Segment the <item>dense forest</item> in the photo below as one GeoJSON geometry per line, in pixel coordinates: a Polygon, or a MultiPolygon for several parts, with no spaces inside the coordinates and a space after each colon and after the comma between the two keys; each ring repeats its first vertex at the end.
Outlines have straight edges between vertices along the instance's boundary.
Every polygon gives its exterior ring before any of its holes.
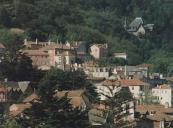
{"type": "Polygon", "coordinates": [[[134,65],[142,63],[151,63],[155,64],[154,70],[157,72],[163,72],[167,74],[172,74],[173,70],[172,66],[173,64],[173,51],[172,53],[173,45],[173,2],[166,0],[0,0],[0,23],[1,29],[19,28],[25,31],[24,36],[31,40],[35,40],[36,38],[41,41],[46,41],[50,40],[55,41],[59,40],[63,41],[70,40],[84,40],[88,42],[88,46],[91,43],[108,43],[109,49],[109,56],[114,52],[128,52],[128,65],[134,65]],[[137,17],[142,17],[144,23],[151,23],[155,25],[153,31],[147,31],[145,35],[141,37],[137,37],[130,34],[125,31],[124,26],[124,22],[126,18],[127,24],[129,24],[137,17]]]}

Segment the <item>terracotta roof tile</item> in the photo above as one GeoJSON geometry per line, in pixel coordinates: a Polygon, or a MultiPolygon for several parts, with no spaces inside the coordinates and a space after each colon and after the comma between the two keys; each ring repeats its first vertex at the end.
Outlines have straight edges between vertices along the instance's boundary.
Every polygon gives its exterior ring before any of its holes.
{"type": "Polygon", "coordinates": [[[145,85],[147,84],[138,79],[121,79],[120,82],[122,86],[136,86],[145,85]]]}
{"type": "Polygon", "coordinates": [[[120,82],[117,80],[105,80],[103,83],[104,86],[120,86],[120,82]]]}
{"type": "Polygon", "coordinates": [[[24,99],[23,101],[24,103],[28,103],[34,100],[38,99],[38,95],[35,93],[32,94],[24,99]]]}
{"type": "Polygon", "coordinates": [[[150,105],[137,105],[136,107],[136,111],[142,113],[147,113],[145,112],[149,111],[147,112],[154,111],[162,113],[173,113],[173,108],[166,108],[162,105],[157,105],[154,104],[150,105]]]}
{"type": "Polygon", "coordinates": [[[0,48],[5,49],[5,47],[1,42],[0,44],[0,48]]]}
{"type": "Polygon", "coordinates": [[[4,87],[0,87],[0,92],[6,92],[6,88],[4,87]]]}
{"type": "Polygon", "coordinates": [[[173,121],[173,118],[170,116],[166,114],[161,113],[157,113],[153,115],[147,115],[147,118],[154,121],[159,121],[159,122],[163,120],[168,121],[173,121]]]}
{"type": "Polygon", "coordinates": [[[14,117],[20,114],[26,109],[31,107],[33,105],[29,104],[19,103],[21,104],[14,104],[10,106],[10,110],[9,114],[10,116],[14,116],[14,117]]]}
{"type": "Polygon", "coordinates": [[[38,55],[39,57],[39,55],[42,56],[48,56],[50,55],[42,50],[22,50],[23,53],[27,55],[32,56],[38,55]]]}
{"type": "Polygon", "coordinates": [[[67,92],[68,94],[68,98],[72,99],[70,101],[70,103],[73,105],[71,106],[77,107],[82,106],[80,105],[85,104],[85,102],[82,96],[82,95],[84,92],[84,90],[76,90],[74,91],[58,91],[56,95],[56,96],[61,97],[63,97],[67,92]]]}

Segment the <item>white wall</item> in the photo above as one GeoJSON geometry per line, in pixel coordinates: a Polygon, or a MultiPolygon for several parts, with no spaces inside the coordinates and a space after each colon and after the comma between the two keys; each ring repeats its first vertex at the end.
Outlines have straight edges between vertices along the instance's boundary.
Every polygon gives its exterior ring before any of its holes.
{"type": "Polygon", "coordinates": [[[155,97],[157,97],[157,99],[160,103],[161,104],[165,106],[166,107],[172,107],[172,89],[159,89],[153,88],[152,91],[152,95],[155,97]]]}
{"type": "Polygon", "coordinates": [[[137,98],[137,100],[142,92],[140,90],[140,86],[129,86],[129,89],[132,94],[133,94],[134,98],[137,98]]]}
{"type": "Polygon", "coordinates": [[[94,58],[99,59],[100,57],[100,50],[96,45],[92,45],[90,48],[91,52],[90,53],[94,58]]]}

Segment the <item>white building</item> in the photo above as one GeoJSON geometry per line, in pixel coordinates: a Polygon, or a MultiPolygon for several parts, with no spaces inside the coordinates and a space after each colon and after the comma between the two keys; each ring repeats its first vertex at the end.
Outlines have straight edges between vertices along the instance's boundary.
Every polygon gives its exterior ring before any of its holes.
{"type": "Polygon", "coordinates": [[[172,107],[173,90],[169,85],[163,84],[165,85],[161,85],[156,87],[152,89],[152,94],[155,99],[156,102],[158,102],[166,107],[172,107]]]}
{"type": "MultiPolygon", "coordinates": [[[[108,79],[103,82],[99,84],[95,85],[97,89],[96,90],[99,95],[101,101],[103,101],[107,99],[109,97],[114,97],[116,92],[120,91],[120,89],[125,88],[121,86],[120,82],[116,79],[108,79]]],[[[126,106],[129,106],[128,109],[125,109],[121,112],[123,113],[127,113],[127,112],[131,115],[128,115],[125,119],[129,120],[130,119],[134,119],[134,102],[132,101],[128,101],[128,102],[121,105],[123,106],[121,107],[126,108],[126,106]]]]}
{"type": "Polygon", "coordinates": [[[121,86],[129,87],[130,92],[133,94],[134,98],[138,100],[142,98],[146,90],[147,92],[149,89],[149,85],[146,83],[145,83],[138,79],[122,79],[120,80],[121,86]]]}
{"type": "Polygon", "coordinates": [[[114,57],[117,58],[122,58],[126,60],[127,58],[127,53],[123,53],[125,52],[121,53],[114,53],[114,57]]]}
{"type": "Polygon", "coordinates": [[[106,49],[108,48],[107,44],[94,44],[90,46],[90,55],[94,57],[95,59],[99,59],[103,57],[106,57],[107,55],[108,50],[106,49]]]}
{"type": "Polygon", "coordinates": [[[97,78],[109,78],[110,74],[110,69],[106,67],[85,67],[84,70],[86,74],[90,77],[97,78]]]}
{"type": "Polygon", "coordinates": [[[112,97],[113,97],[113,96],[117,91],[121,89],[120,84],[120,82],[116,80],[105,80],[105,81],[101,83],[96,85],[97,90],[96,90],[99,95],[100,100],[106,100],[106,96],[105,95],[112,97]],[[111,93],[110,89],[111,89],[113,93],[111,93]]]}

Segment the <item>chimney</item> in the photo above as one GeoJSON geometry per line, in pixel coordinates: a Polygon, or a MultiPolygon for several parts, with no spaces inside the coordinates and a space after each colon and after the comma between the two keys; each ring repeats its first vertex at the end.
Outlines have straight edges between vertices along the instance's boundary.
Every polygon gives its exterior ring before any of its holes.
{"type": "Polygon", "coordinates": [[[105,44],[106,48],[108,48],[108,44],[106,42],[105,44]]]}
{"type": "Polygon", "coordinates": [[[38,43],[38,39],[36,37],[36,46],[38,43]]]}
{"type": "Polygon", "coordinates": [[[24,39],[24,45],[27,45],[27,39],[24,39]]]}
{"type": "Polygon", "coordinates": [[[51,43],[50,39],[48,42],[48,45],[52,44],[51,43]]]}
{"type": "Polygon", "coordinates": [[[8,82],[8,78],[5,78],[4,81],[6,84],[8,82]]]}

